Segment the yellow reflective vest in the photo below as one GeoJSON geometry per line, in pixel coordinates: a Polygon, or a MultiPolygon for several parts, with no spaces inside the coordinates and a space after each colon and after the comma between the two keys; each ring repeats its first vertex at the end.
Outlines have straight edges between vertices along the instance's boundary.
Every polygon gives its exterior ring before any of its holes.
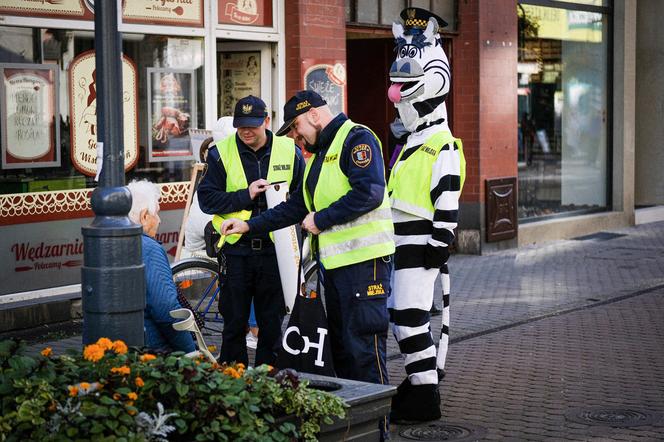
{"type": "Polygon", "coordinates": [[[458,150],[460,158],[460,190],[462,190],[465,179],[466,164],[463,152],[462,140],[454,137],[449,131],[441,131],[431,136],[397,168],[402,155],[406,149],[402,149],[391,173],[388,188],[390,195],[390,201],[393,208],[427,219],[432,221],[435,209],[430,194],[431,181],[433,166],[444,147],[453,141],[458,150]]]}
{"type": "MultiPolygon", "coordinates": [[[[270,183],[286,181],[289,186],[292,180],[296,157],[294,141],[290,138],[273,135],[267,178],[270,183]]],[[[233,192],[248,188],[248,184],[238,149],[235,133],[234,134],[216,143],[226,174],[226,192],[233,192]]],[[[231,213],[214,215],[212,222],[216,231],[221,232],[221,225],[225,219],[236,218],[246,221],[251,217],[251,210],[241,210],[231,213]]],[[[242,234],[232,234],[227,236],[222,235],[217,247],[222,246],[225,241],[233,245],[241,238],[242,234]]]]}
{"type": "MultiPolygon", "coordinates": [[[[335,225],[321,232],[318,239],[319,257],[322,264],[326,269],[332,269],[365,261],[371,259],[393,254],[395,250],[393,238],[394,232],[387,190],[385,190],[384,198],[380,206],[349,222],[335,225]]],[[[315,206],[316,211],[323,210],[342,197],[352,189],[346,175],[342,172],[339,162],[343,145],[351,129],[357,125],[348,119],[338,130],[335,137],[326,153],[317,183],[312,196],[304,183],[303,194],[307,209],[311,212],[315,206]]],[[[316,155],[308,161],[304,174],[305,184],[316,155]]],[[[380,142],[376,136],[379,146],[380,142]]]]}

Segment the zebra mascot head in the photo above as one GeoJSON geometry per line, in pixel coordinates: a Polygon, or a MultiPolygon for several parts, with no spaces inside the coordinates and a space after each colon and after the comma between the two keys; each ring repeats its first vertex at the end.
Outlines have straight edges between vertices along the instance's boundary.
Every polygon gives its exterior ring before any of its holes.
{"type": "Polygon", "coordinates": [[[438,32],[439,28],[448,25],[444,20],[428,11],[418,8],[406,8],[401,13],[403,24],[394,22],[392,28],[395,39],[397,56],[389,71],[392,84],[388,91],[388,99],[393,102],[406,129],[413,134],[432,126],[437,126],[438,130],[448,128],[445,100],[450,89],[450,69],[448,60],[442,46],[442,41],[438,32]]]}

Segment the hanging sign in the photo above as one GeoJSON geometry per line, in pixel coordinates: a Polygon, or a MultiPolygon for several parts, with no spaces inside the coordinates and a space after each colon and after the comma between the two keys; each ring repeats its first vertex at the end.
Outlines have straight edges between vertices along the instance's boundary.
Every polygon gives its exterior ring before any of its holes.
{"type": "MultiPolygon", "coordinates": [[[[89,176],[95,176],[97,169],[97,117],[96,74],[95,55],[94,51],[87,51],[77,56],[70,64],[69,77],[69,96],[71,111],[71,159],[74,166],[79,172],[89,176]]],[[[123,55],[122,60],[123,107],[124,149],[124,161],[125,171],[129,170],[134,167],[138,159],[137,100],[137,72],[134,63],[127,57],[123,55]]]]}
{"type": "Polygon", "coordinates": [[[123,3],[123,23],[166,24],[183,26],[200,27],[204,27],[203,12],[203,0],[130,0],[123,3]]]}
{"type": "Polygon", "coordinates": [[[17,16],[36,17],[77,19],[82,20],[89,20],[93,18],[93,7],[94,1],[90,0],[22,0],[0,0],[0,14],[17,16]]]}
{"type": "Polygon", "coordinates": [[[1,124],[2,140],[2,169],[49,167],[58,167],[60,163],[59,136],[59,126],[56,122],[57,110],[57,71],[55,65],[17,64],[0,64],[0,104],[3,111],[1,124]]]}
{"type": "Polygon", "coordinates": [[[272,26],[272,0],[218,0],[218,24],[248,25],[253,26],[272,26]]]}

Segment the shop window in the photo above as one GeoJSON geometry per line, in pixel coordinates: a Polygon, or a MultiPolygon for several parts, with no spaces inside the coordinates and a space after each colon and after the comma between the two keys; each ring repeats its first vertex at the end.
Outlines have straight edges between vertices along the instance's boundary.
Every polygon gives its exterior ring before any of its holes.
{"type": "Polygon", "coordinates": [[[393,22],[398,20],[400,11],[407,7],[417,7],[429,10],[435,13],[448,22],[448,26],[444,30],[448,32],[456,30],[456,0],[346,0],[345,5],[346,19],[347,23],[367,25],[380,25],[391,26],[393,22]]]}
{"type": "Polygon", "coordinates": [[[608,138],[609,132],[608,61],[608,28],[610,9],[602,7],[607,2],[599,0],[579,2],[567,9],[533,5],[522,2],[517,6],[519,28],[518,55],[518,105],[519,217],[522,221],[535,220],[551,216],[568,215],[608,209],[610,196],[608,138]]]}
{"type": "MultiPolygon", "coordinates": [[[[3,153],[0,163],[0,194],[92,188],[96,186],[94,174],[84,162],[94,165],[96,134],[96,95],[94,65],[87,72],[82,68],[84,56],[94,49],[94,35],[93,31],[6,27],[0,25],[0,88],[5,98],[1,105],[14,107],[3,112],[0,136],[3,144],[3,153]],[[54,126],[52,130],[38,132],[36,119],[48,119],[42,126],[54,126]],[[30,81],[34,81],[33,92],[23,86],[30,81]],[[77,136],[86,140],[81,147],[76,145],[77,136]],[[50,89],[47,94],[40,91],[45,87],[50,89]],[[86,151],[81,153],[76,149],[80,147],[86,151]],[[41,151],[35,144],[44,145],[41,151]]],[[[136,34],[123,34],[124,65],[130,72],[131,87],[124,86],[123,102],[132,102],[132,115],[124,115],[124,124],[134,125],[132,140],[125,139],[125,153],[129,156],[133,148],[135,155],[126,173],[126,179],[147,178],[158,183],[182,182],[189,179],[194,152],[190,149],[188,129],[204,125],[204,62],[203,39],[136,34]]]]}

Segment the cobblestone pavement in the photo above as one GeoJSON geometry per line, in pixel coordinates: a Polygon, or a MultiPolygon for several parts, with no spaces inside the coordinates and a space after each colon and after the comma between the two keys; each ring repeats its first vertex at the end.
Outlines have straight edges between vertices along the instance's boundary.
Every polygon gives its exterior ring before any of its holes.
{"type": "MultiPolygon", "coordinates": [[[[440,421],[416,426],[392,426],[393,440],[540,440],[649,441],[664,440],[664,221],[604,233],[585,239],[559,241],[482,256],[453,255],[450,261],[451,285],[451,344],[446,368],[447,375],[441,386],[443,417],[440,421]]],[[[388,343],[388,367],[391,383],[397,385],[406,376],[396,343],[392,337],[388,343]]],[[[80,336],[48,344],[56,349],[80,346],[80,336]]],[[[433,317],[432,328],[435,337],[440,333],[440,319],[433,317]]]]}

